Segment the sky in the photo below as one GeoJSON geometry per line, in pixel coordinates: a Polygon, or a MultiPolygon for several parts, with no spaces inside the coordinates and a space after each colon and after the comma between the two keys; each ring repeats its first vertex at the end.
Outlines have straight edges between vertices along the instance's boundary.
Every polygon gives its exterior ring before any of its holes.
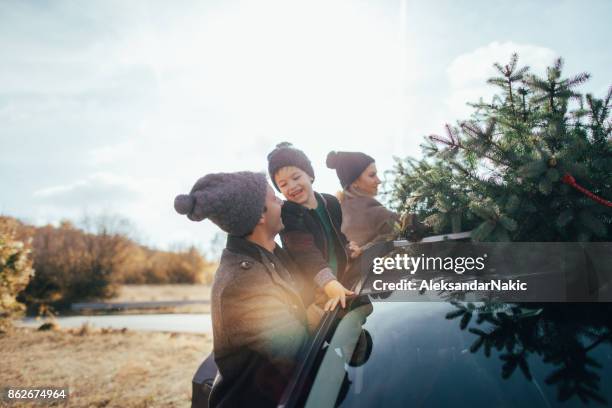
{"type": "Polygon", "coordinates": [[[266,171],[266,156],[278,142],[289,141],[309,155],[316,173],[315,190],[332,193],[340,189],[337,177],[324,163],[330,150],[363,151],[374,157],[381,174],[393,168],[394,157],[422,157],[419,145],[425,135],[443,132],[444,124],[468,118],[471,111],[465,103],[491,97],[494,90],[484,82],[494,73],[493,62],[506,63],[513,52],[519,52],[519,65],[529,65],[538,76],[559,56],[564,57],[566,75],[587,71],[593,76],[580,90],[602,97],[612,83],[610,53],[612,2],[608,0],[481,1],[349,0],[165,1],[12,1],[0,0],[0,214],[13,216],[36,225],[81,219],[85,215],[114,214],[132,221],[132,236],[143,244],[163,249],[193,244],[206,251],[218,230],[210,221],[195,223],[173,211],[174,196],[188,192],[197,179],[207,173],[245,170],[266,171]]]}

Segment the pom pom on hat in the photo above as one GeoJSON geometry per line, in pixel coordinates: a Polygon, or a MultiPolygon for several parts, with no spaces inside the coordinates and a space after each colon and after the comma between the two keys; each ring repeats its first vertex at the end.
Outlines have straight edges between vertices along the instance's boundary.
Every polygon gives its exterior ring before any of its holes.
{"type": "Polygon", "coordinates": [[[293,147],[293,144],[290,142],[281,142],[277,144],[276,147],[277,148],[293,147]]]}
{"type": "Polygon", "coordinates": [[[326,160],[326,164],[328,168],[332,169],[336,169],[338,164],[338,154],[336,151],[332,151],[328,153],[326,160]]]}
{"type": "Polygon", "coordinates": [[[175,197],[174,203],[174,207],[177,212],[182,215],[186,215],[190,213],[193,209],[195,204],[195,198],[191,195],[185,194],[181,194],[175,197]]]}

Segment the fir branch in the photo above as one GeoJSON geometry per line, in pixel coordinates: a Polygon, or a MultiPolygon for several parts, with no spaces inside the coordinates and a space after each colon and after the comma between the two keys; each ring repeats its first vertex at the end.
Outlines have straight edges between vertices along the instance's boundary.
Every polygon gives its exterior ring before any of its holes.
{"type": "Polygon", "coordinates": [[[447,135],[446,137],[441,136],[437,135],[429,135],[429,139],[436,142],[441,143],[448,146],[452,148],[460,148],[462,147],[460,139],[456,131],[448,124],[446,124],[445,127],[447,135]]]}
{"type": "Polygon", "coordinates": [[[518,81],[522,80],[524,76],[529,70],[529,66],[524,66],[524,67],[520,69],[509,78],[513,81],[518,81]]]}
{"type": "Polygon", "coordinates": [[[590,79],[590,74],[586,72],[585,72],[578,74],[571,78],[565,80],[561,82],[561,86],[569,89],[576,86],[581,85],[590,79]]]}

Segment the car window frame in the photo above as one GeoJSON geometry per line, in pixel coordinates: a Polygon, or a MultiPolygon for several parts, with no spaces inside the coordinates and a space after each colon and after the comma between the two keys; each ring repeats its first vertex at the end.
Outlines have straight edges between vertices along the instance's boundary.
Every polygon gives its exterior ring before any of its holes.
{"type": "Polygon", "coordinates": [[[320,352],[325,342],[329,340],[333,334],[344,313],[342,313],[339,307],[334,310],[325,312],[317,328],[313,337],[303,355],[302,362],[296,368],[278,404],[279,408],[287,408],[300,406],[299,404],[305,397],[310,388],[306,389],[308,379],[314,368],[318,367],[317,361],[322,357],[320,352]]]}

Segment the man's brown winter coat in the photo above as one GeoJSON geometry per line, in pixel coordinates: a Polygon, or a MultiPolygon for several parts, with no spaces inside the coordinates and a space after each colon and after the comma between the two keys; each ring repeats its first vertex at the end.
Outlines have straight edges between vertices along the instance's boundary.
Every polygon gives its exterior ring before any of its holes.
{"type": "Polygon", "coordinates": [[[211,393],[210,407],[255,407],[276,406],[291,372],[308,337],[305,310],[299,293],[281,258],[286,257],[281,248],[277,248],[273,254],[261,247],[243,238],[230,236],[213,283],[211,305],[215,359],[219,372],[211,393]]]}

